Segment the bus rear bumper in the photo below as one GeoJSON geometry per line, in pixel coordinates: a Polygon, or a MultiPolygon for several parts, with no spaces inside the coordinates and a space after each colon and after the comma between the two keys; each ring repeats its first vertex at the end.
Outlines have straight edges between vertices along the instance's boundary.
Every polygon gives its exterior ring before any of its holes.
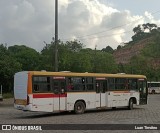
{"type": "Polygon", "coordinates": [[[31,111],[31,105],[22,105],[14,104],[14,108],[18,110],[27,111],[31,111]]]}

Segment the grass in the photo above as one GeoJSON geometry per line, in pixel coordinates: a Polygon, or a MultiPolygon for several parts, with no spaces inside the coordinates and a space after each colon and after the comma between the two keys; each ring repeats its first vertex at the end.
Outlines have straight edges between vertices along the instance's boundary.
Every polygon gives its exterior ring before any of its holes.
{"type": "Polygon", "coordinates": [[[12,93],[3,93],[2,96],[3,94],[3,99],[12,98],[14,97],[12,93]]]}

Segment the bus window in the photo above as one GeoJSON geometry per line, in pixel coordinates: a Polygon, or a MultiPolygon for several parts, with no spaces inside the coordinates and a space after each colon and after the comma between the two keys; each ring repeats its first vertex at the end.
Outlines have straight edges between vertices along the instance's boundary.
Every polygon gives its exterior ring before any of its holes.
{"type": "Polygon", "coordinates": [[[128,79],[128,88],[131,90],[137,90],[138,89],[137,86],[137,79],[128,79]]]}
{"type": "Polygon", "coordinates": [[[115,87],[114,78],[108,78],[108,89],[111,90],[115,90],[115,87]]]}
{"type": "Polygon", "coordinates": [[[67,81],[67,91],[73,91],[74,89],[73,82],[72,78],[68,78],[67,81]]]}
{"type": "Polygon", "coordinates": [[[106,90],[107,86],[106,81],[96,81],[96,93],[101,93],[99,92],[104,93],[105,93],[107,89],[106,90]]]}
{"type": "Polygon", "coordinates": [[[139,91],[142,92],[143,92],[143,82],[139,82],[139,91]]]}
{"type": "Polygon", "coordinates": [[[128,82],[126,78],[115,78],[115,90],[124,90],[128,89],[128,82]]]}
{"type": "Polygon", "coordinates": [[[34,76],[33,79],[33,92],[38,93],[46,92],[50,92],[51,90],[50,81],[50,77],[40,76],[34,76]]]}
{"type": "Polygon", "coordinates": [[[65,79],[58,77],[53,77],[52,84],[53,92],[56,94],[61,94],[66,92],[66,90],[65,85],[66,87],[65,79]]]}
{"type": "Polygon", "coordinates": [[[93,78],[92,77],[88,77],[87,79],[86,77],[86,87],[87,91],[93,91],[94,89],[94,85],[93,78]]]}
{"type": "Polygon", "coordinates": [[[146,89],[147,87],[147,83],[145,81],[141,82],[143,81],[139,82],[139,90],[142,94],[146,94],[147,93],[146,89]]]}
{"type": "Polygon", "coordinates": [[[54,94],[55,93],[59,93],[59,81],[58,80],[54,80],[53,85],[54,94]]]}
{"type": "Polygon", "coordinates": [[[147,93],[146,88],[147,88],[147,84],[148,83],[144,82],[143,87],[143,92],[144,94],[147,93]]]}
{"type": "Polygon", "coordinates": [[[103,84],[103,88],[102,92],[105,93],[107,90],[107,81],[104,81],[103,84]]]}
{"type": "Polygon", "coordinates": [[[65,91],[65,82],[61,82],[61,89],[64,89],[65,91]]]}
{"type": "MultiPolygon", "coordinates": [[[[85,91],[85,78],[81,77],[73,77],[68,79],[71,79],[73,86],[74,87],[70,90],[67,91],[85,91]]],[[[69,84],[68,83],[68,85],[69,85],[69,84]]]]}

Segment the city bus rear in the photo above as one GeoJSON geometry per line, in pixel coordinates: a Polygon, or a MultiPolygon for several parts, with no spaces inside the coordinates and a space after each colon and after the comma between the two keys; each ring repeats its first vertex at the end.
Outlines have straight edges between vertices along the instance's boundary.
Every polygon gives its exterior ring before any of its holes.
{"type": "Polygon", "coordinates": [[[14,107],[17,109],[27,111],[25,110],[30,110],[30,106],[31,107],[29,103],[29,97],[27,91],[28,93],[28,72],[26,71],[21,71],[23,72],[19,72],[14,75],[14,107]]]}

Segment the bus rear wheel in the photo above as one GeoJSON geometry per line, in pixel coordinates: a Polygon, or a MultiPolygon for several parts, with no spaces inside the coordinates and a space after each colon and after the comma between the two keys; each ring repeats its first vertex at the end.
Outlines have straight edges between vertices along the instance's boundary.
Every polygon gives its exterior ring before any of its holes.
{"type": "Polygon", "coordinates": [[[152,90],[152,94],[155,94],[155,90],[152,90]]]}
{"type": "Polygon", "coordinates": [[[131,99],[130,98],[129,103],[128,109],[131,110],[133,109],[133,99],[131,99]]]}
{"type": "Polygon", "coordinates": [[[74,110],[76,114],[83,114],[85,110],[85,106],[83,102],[82,101],[78,101],[78,103],[77,101],[74,107],[74,110]]]}

